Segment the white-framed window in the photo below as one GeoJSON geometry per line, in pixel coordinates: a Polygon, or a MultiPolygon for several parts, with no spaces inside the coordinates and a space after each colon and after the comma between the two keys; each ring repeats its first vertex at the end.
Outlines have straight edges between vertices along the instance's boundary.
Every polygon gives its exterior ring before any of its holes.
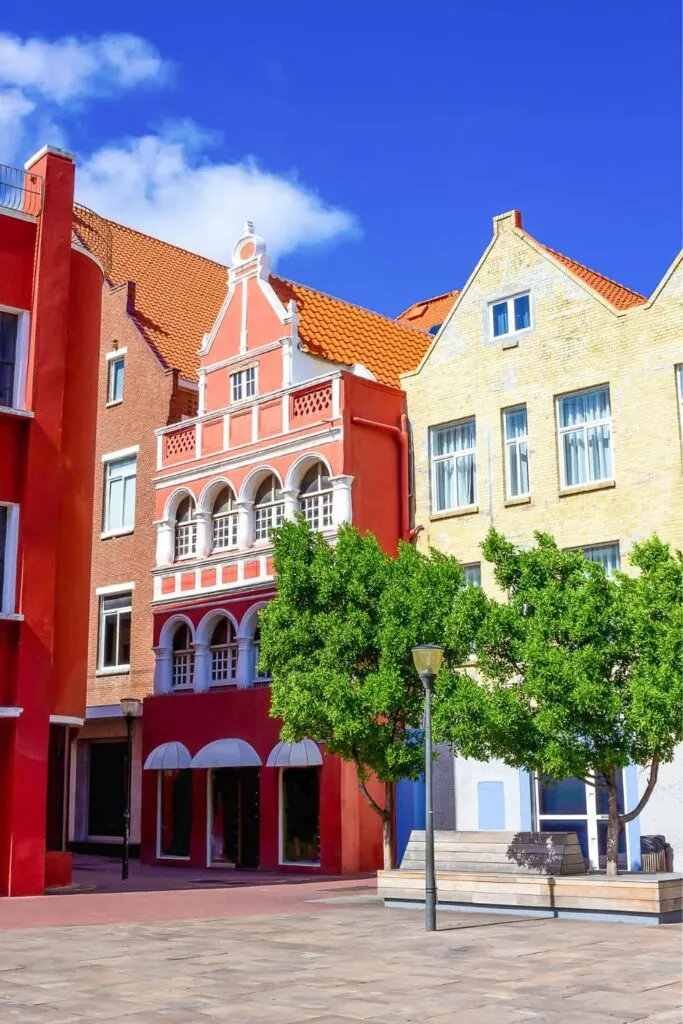
{"type": "Polygon", "coordinates": [[[507,499],[529,495],[528,437],[526,404],[503,410],[506,493],[507,499]]]}
{"type": "Polygon", "coordinates": [[[558,424],[562,487],[570,487],[593,482],[613,479],[613,464],[611,418],[609,387],[605,385],[558,398],[558,424]]]}
{"type": "Polygon", "coordinates": [[[29,314],[25,311],[6,307],[0,309],[0,406],[15,409],[25,409],[26,380],[29,342],[29,314]]]}
{"type": "Polygon", "coordinates": [[[132,592],[123,592],[118,594],[104,595],[100,596],[100,620],[98,669],[125,672],[130,671],[130,648],[132,605],[132,592]]]}
{"type": "Polygon", "coordinates": [[[489,307],[490,311],[490,327],[492,337],[496,338],[503,337],[521,332],[531,327],[531,315],[530,294],[527,292],[491,303],[489,307]]]}
{"type": "Polygon", "coordinates": [[[481,587],[481,563],[475,562],[471,563],[462,564],[462,567],[466,584],[481,587]]]}
{"type": "Polygon", "coordinates": [[[179,504],[176,514],[175,537],[175,559],[185,558],[194,556],[196,552],[197,531],[196,508],[195,501],[188,495],[179,504]]]}
{"type": "Polygon", "coordinates": [[[186,623],[182,623],[177,626],[173,636],[172,647],[172,683],[173,689],[186,689],[192,686],[194,670],[194,651],[191,632],[189,627],[186,623]]]}
{"type": "Polygon", "coordinates": [[[260,626],[257,620],[257,622],[252,643],[253,663],[253,675],[254,685],[258,686],[269,685],[271,681],[271,676],[266,673],[261,671],[259,667],[260,653],[260,626]]]}
{"type": "Polygon", "coordinates": [[[117,353],[113,353],[107,357],[107,405],[119,404],[123,399],[124,387],[125,359],[125,354],[117,353]]]}
{"type": "Polygon", "coordinates": [[[279,483],[274,475],[270,475],[260,486],[255,497],[254,508],[254,536],[256,541],[266,541],[274,529],[281,525],[284,519],[284,503],[279,483]]]}
{"type": "Polygon", "coordinates": [[[432,473],[432,490],[433,512],[440,512],[476,505],[476,430],[474,417],[450,425],[430,429],[430,438],[432,473]]]}
{"type": "Polygon", "coordinates": [[[16,575],[17,563],[19,506],[15,504],[0,503],[0,614],[11,615],[15,614],[16,606],[16,575]]]}
{"type": "Polygon", "coordinates": [[[233,403],[242,401],[256,396],[256,367],[252,366],[247,368],[240,370],[230,375],[231,389],[231,400],[233,403]]]}
{"type": "Polygon", "coordinates": [[[332,486],[326,467],[319,462],[308,470],[302,481],[300,489],[300,508],[304,518],[314,530],[318,530],[333,526],[332,508],[333,504],[332,486]]]}
{"type": "Polygon", "coordinates": [[[679,421],[681,428],[681,437],[683,441],[683,364],[680,364],[675,367],[677,392],[679,411],[679,421]]]}
{"type": "Polygon", "coordinates": [[[210,646],[211,660],[211,684],[217,686],[225,686],[236,685],[238,647],[232,622],[226,617],[220,617],[213,630],[210,646]]]}
{"type": "Polygon", "coordinates": [[[103,529],[105,533],[131,532],[134,528],[137,460],[137,454],[129,454],[119,458],[105,457],[105,483],[103,529]]]}
{"type": "Polygon", "coordinates": [[[231,488],[227,486],[220,491],[215,500],[212,513],[213,521],[213,549],[217,551],[230,549],[237,547],[238,537],[238,513],[235,507],[235,495],[231,488]]]}
{"type": "Polygon", "coordinates": [[[571,548],[567,550],[580,551],[584,556],[588,560],[600,563],[603,567],[607,576],[613,576],[615,572],[620,569],[620,547],[619,542],[610,542],[591,546],[571,548]]]}
{"type": "MultiPolygon", "coordinates": [[[[607,788],[591,786],[576,778],[571,777],[556,781],[546,777],[536,778],[536,800],[538,827],[540,831],[562,832],[567,831],[576,833],[585,859],[589,867],[596,870],[605,866],[608,810],[607,788]]],[[[622,828],[619,835],[618,854],[620,866],[625,869],[627,863],[627,843],[626,830],[622,828]]],[[[617,772],[618,811],[623,814],[624,800],[623,772],[617,772]]]]}

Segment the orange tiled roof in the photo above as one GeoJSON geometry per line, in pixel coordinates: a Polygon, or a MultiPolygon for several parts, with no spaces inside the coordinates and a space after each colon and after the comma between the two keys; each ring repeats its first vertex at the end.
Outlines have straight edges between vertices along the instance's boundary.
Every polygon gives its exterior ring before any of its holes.
{"type": "MultiPolygon", "coordinates": [[[[135,287],[135,307],[132,316],[145,337],[167,367],[177,368],[188,379],[197,379],[199,360],[197,353],[204,334],[211,330],[227,292],[227,267],[112,221],[107,221],[112,233],[112,269],[109,281],[114,285],[133,280],[135,287]]],[[[362,363],[383,383],[399,387],[399,375],[416,367],[429,344],[429,336],[421,331],[302,285],[271,275],[271,284],[285,306],[293,298],[297,305],[300,339],[310,353],[343,365],[362,363]]]]}
{"type": "Polygon", "coordinates": [[[458,289],[413,304],[396,318],[396,320],[426,331],[441,325],[445,320],[459,293],[458,289]]]}
{"type": "Polygon", "coordinates": [[[549,255],[563,265],[572,273],[604,298],[617,310],[622,310],[645,303],[647,298],[632,290],[627,288],[542,244],[537,242],[549,255]]]}

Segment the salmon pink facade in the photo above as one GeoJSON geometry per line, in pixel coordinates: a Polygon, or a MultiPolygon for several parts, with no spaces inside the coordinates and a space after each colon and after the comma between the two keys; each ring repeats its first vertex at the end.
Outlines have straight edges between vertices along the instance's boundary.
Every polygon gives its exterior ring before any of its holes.
{"type": "Polygon", "coordinates": [[[381,380],[389,346],[425,347],[423,336],[368,312],[271,276],[264,242],[249,226],[234,247],[223,306],[199,353],[199,415],[157,432],[156,526],[157,542],[154,594],[155,693],[144,701],[142,859],[218,866],[342,873],[374,869],[381,860],[381,822],[360,793],[354,767],[326,755],[311,738],[290,746],[279,742],[279,723],[269,717],[269,680],[258,673],[258,612],[274,594],[272,529],[299,512],[332,543],[340,524],[351,522],[376,534],[386,549],[393,552],[401,535],[407,538],[407,442],[403,392],[381,380]],[[358,322],[358,338],[347,329],[354,317],[358,322]],[[354,349],[366,359],[354,363],[354,349]]]}

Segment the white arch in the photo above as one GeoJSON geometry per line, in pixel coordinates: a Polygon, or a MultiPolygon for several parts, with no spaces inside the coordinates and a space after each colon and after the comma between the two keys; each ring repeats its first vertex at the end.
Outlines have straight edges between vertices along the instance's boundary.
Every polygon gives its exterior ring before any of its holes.
{"type": "Polygon", "coordinates": [[[254,604],[246,611],[241,620],[237,634],[240,637],[246,637],[253,640],[255,634],[256,624],[258,617],[258,612],[270,602],[262,601],[254,604]]]}
{"type": "Polygon", "coordinates": [[[252,500],[254,499],[259,486],[268,476],[273,475],[282,487],[282,482],[281,477],[277,470],[273,467],[267,466],[261,466],[251,471],[243,482],[239,495],[239,500],[252,500]]]}
{"type": "Polygon", "coordinates": [[[211,513],[213,510],[213,504],[218,494],[225,487],[229,487],[237,499],[237,490],[232,482],[227,477],[219,477],[206,484],[200,494],[197,504],[198,510],[211,513]]]}
{"type": "Polygon", "coordinates": [[[227,618],[232,625],[236,636],[238,635],[238,626],[237,621],[232,613],[223,608],[213,608],[203,616],[197,627],[196,631],[195,642],[209,644],[211,640],[211,636],[217,620],[221,618],[227,618]]]}
{"type": "Polygon", "coordinates": [[[195,629],[193,624],[189,617],[181,613],[177,613],[165,622],[160,632],[158,647],[163,648],[171,648],[174,634],[177,627],[180,623],[184,623],[189,627],[193,644],[195,640],[195,629]]]}
{"type": "Polygon", "coordinates": [[[298,490],[307,471],[313,466],[319,462],[325,467],[329,476],[333,475],[331,467],[327,459],[322,455],[316,452],[306,453],[293,462],[287,473],[285,484],[285,488],[298,490]]]}
{"type": "Polygon", "coordinates": [[[197,500],[195,494],[187,487],[182,486],[176,489],[168,498],[165,505],[163,519],[170,521],[175,521],[178,506],[185,497],[190,497],[197,507],[197,500]]]}

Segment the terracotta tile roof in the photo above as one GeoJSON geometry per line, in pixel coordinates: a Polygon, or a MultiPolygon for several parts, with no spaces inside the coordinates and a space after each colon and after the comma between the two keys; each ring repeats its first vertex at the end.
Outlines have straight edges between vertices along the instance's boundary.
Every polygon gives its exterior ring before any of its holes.
{"type": "Polygon", "coordinates": [[[606,277],[540,243],[536,242],[542,249],[595,291],[599,294],[617,310],[623,310],[645,303],[648,299],[638,293],[621,285],[606,277]]]}
{"type": "Polygon", "coordinates": [[[396,320],[426,331],[439,326],[443,323],[459,294],[458,289],[413,304],[396,318],[396,320]]]}
{"type": "MultiPolygon", "coordinates": [[[[199,360],[197,353],[204,334],[211,329],[225,297],[227,288],[227,267],[114,222],[107,221],[112,233],[112,268],[110,279],[113,286],[131,280],[135,285],[135,307],[133,316],[144,336],[166,366],[176,368],[188,379],[197,379],[199,360]]],[[[383,383],[399,387],[399,375],[417,366],[429,344],[429,336],[423,332],[321,292],[272,275],[271,284],[285,306],[293,298],[297,304],[300,339],[310,353],[344,365],[363,364],[383,383]]]]}

